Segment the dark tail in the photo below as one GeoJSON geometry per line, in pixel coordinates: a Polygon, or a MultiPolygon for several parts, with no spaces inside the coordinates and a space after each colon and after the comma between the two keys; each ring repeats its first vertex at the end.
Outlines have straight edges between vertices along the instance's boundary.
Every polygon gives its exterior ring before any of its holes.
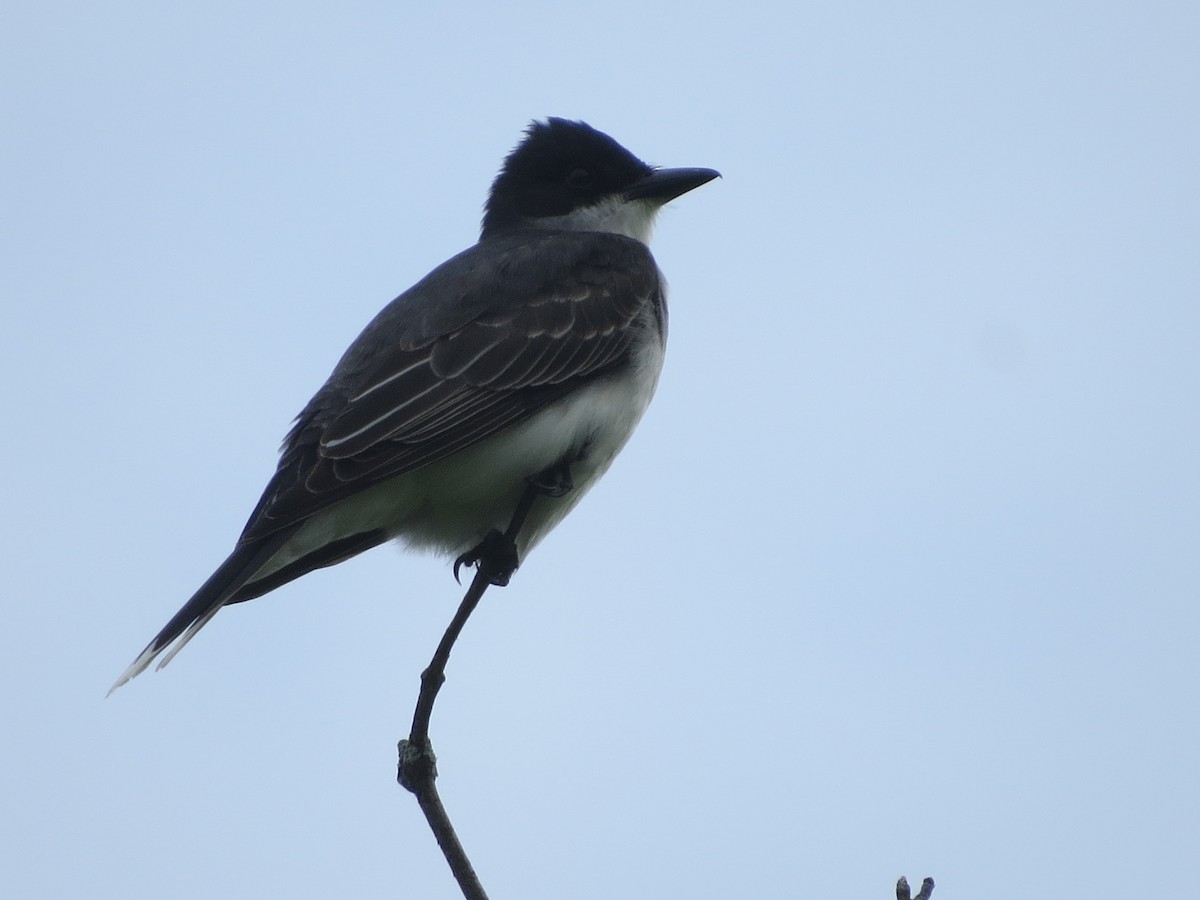
{"type": "Polygon", "coordinates": [[[171,649],[159,664],[159,668],[165,666],[174,656],[221,608],[232,600],[239,591],[293,534],[294,529],[286,529],[246,545],[239,545],[234,551],[171,619],[110,688],[109,694],[145,670],[161,654],[170,647],[171,649]]]}

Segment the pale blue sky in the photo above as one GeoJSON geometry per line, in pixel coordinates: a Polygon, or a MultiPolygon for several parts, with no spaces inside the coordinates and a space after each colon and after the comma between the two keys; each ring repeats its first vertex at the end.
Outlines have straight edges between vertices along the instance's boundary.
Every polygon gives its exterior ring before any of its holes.
{"type": "Polygon", "coordinates": [[[170,666],[102,699],[110,683],[228,551],[270,473],[288,423],[378,307],[476,237],[481,201],[500,161],[532,117],[582,117],[656,164],[718,167],[726,176],[670,206],[653,245],[673,288],[667,369],[645,422],[609,475],[501,591],[490,592],[458,648],[432,724],[444,798],[493,898],[829,897],[886,900],[898,875],[938,877],[937,898],[1185,897],[1200,844],[1200,406],[1200,9],[1193,3],[1041,3],[343,5],[199,3],[27,4],[6,10],[0,28],[2,368],[7,416],[0,710],[0,894],[6,897],[456,898],[457,890],[413,800],[394,784],[395,741],[406,733],[419,675],[460,595],[445,563],[382,549],[220,615],[170,666]]]}

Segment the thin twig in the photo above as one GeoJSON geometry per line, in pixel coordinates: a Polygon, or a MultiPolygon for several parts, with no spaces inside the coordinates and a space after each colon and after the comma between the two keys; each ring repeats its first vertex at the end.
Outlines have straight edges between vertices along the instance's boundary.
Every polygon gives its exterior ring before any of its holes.
{"type": "Polygon", "coordinates": [[[453,645],[490,583],[486,566],[480,565],[455,615],[443,636],[429,665],[421,675],[421,685],[409,738],[399,742],[398,782],[414,794],[466,900],[487,900],[487,896],[458,838],[436,789],[436,760],[429,737],[429,728],[434,702],[445,679],[444,673],[453,645]]]}
{"type": "Polygon", "coordinates": [[[445,678],[445,670],[452,649],[464,626],[490,584],[506,585],[516,567],[516,538],[537,496],[546,493],[546,487],[531,479],[519,500],[508,528],[503,535],[495,531],[469,555],[461,556],[455,567],[456,577],[459,564],[472,560],[476,566],[476,573],[454,617],[445,632],[428,666],[421,675],[421,684],[409,738],[399,742],[398,782],[414,794],[466,900],[487,900],[486,894],[458,838],[436,789],[437,767],[428,731],[435,701],[445,678]]]}
{"type": "Polygon", "coordinates": [[[921,890],[915,898],[911,898],[910,888],[906,878],[902,876],[897,882],[896,891],[897,900],[930,900],[935,885],[933,879],[929,877],[925,878],[922,883],[921,890]]]}
{"type": "Polygon", "coordinates": [[[445,669],[452,649],[468,619],[475,609],[490,583],[487,566],[480,565],[454,617],[448,626],[428,666],[421,675],[421,687],[413,718],[409,741],[428,743],[429,727],[435,700],[445,679],[445,669]]]}

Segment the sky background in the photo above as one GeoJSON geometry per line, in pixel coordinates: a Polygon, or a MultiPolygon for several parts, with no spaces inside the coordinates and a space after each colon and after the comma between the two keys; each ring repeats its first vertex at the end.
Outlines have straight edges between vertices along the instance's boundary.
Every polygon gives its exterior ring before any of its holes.
{"type": "Polygon", "coordinates": [[[458,891],[413,799],[394,784],[395,742],[407,733],[419,676],[460,597],[446,562],[383,548],[219,615],[166,671],[145,675],[105,700],[113,680],[227,553],[269,476],[288,424],[374,312],[431,268],[474,241],[487,185],[531,118],[582,117],[655,164],[717,167],[725,177],[674,202],[661,217],[653,248],[672,285],[669,357],[654,405],[613,470],[502,590],[490,591],[457,647],[432,723],[443,797],[492,898],[891,898],[897,876],[937,878],[936,899],[1194,895],[1200,825],[1200,7],[1190,2],[631,4],[204,3],[11,4],[0,21],[3,444],[4,565],[0,651],[0,896],[16,898],[457,898],[458,891]]]}

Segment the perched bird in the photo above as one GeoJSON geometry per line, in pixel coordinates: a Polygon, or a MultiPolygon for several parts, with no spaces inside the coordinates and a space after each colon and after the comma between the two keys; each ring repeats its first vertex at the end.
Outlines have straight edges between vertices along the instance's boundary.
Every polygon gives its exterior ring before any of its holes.
{"type": "Polygon", "coordinates": [[[160,669],[225,605],[256,598],[317,568],[336,564],[390,539],[456,557],[455,565],[488,563],[491,582],[505,584],[520,559],[562,519],[609,466],[651,401],[663,362],[667,318],[665,282],[646,244],[656,215],[664,203],[719,176],[709,168],[651,168],[607,135],[581,122],[552,118],[531,124],[522,142],[507,156],[487,198],[479,242],[438,267],[383,309],[352,344],[286,435],[278,466],[232,552],[117,680],[114,689],[140,673],[167,648],[160,669]]]}

